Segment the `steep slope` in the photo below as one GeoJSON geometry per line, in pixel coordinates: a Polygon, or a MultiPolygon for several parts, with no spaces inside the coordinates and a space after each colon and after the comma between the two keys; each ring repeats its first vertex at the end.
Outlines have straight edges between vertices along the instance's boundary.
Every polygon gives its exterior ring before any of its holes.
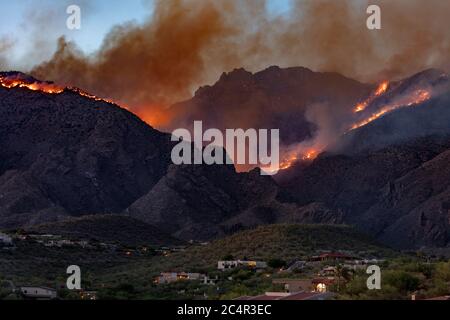
{"type": "MultiPolygon", "coordinates": [[[[342,137],[335,146],[330,146],[330,150],[335,150],[340,153],[357,153],[366,150],[373,150],[378,149],[395,144],[400,144],[418,138],[433,135],[443,135],[450,134],[450,126],[448,121],[450,117],[450,84],[448,80],[444,83],[435,88],[434,98],[419,104],[395,110],[379,119],[357,129],[349,132],[342,137]]],[[[401,95],[404,93],[397,93],[401,95]]]]}
{"type": "Polygon", "coordinates": [[[156,131],[129,112],[113,104],[87,97],[68,89],[55,94],[20,87],[6,88],[0,85],[0,226],[9,227],[31,223],[43,222],[63,216],[99,213],[120,212],[145,193],[164,175],[170,160],[170,136],[156,131]]]}
{"type": "Polygon", "coordinates": [[[236,174],[233,167],[224,165],[202,166],[184,165],[186,166],[171,166],[167,174],[153,187],[149,193],[139,199],[128,208],[125,213],[131,216],[156,226],[162,230],[182,239],[189,240],[193,239],[204,240],[222,235],[223,231],[218,224],[248,208],[272,201],[278,192],[278,188],[269,176],[261,176],[258,168],[249,173],[236,174]]]}
{"type": "Polygon", "coordinates": [[[333,210],[342,210],[344,222],[356,225],[361,229],[374,235],[384,242],[400,247],[443,246],[449,244],[449,219],[448,204],[450,200],[448,192],[449,182],[446,178],[449,166],[448,161],[448,151],[450,147],[450,93],[445,92],[433,99],[413,107],[404,108],[393,112],[344,136],[332,152],[323,153],[311,165],[298,167],[295,173],[295,179],[285,183],[300,206],[315,202],[321,202],[333,210]]]}
{"type": "Polygon", "coordinates": [[[229,128],[281,128],[280,133],[281,143],[286,145],[301,141],[312,136],[317,128],[309,121],[306,113],[309,107],[322,104],[329,104],[329,111],[337,117],[341,117],[352,112],[352,106],[358,101],[369,94],[373,86],[364,84],[335,73],[318,73],[302,67],[284,68],[274,66],[253,74],[241,68],[228,73],[224,73],[214,85],[200,88],[192,99],[176,104],[172,108],[179,117],[172,122],[182,127],[191,127],[194,120],[202,120],[205,127],[209,127],[222,129],[229,128]]]}
{"type": "Polygon", "coordinates": [[[0,228],[28,227],[33,225],[64,220],[73,216],[126,212],[133,217],[156,226],[165,232],[187,239],[208,239],[221,233],[217,226],[221,222],[247,209],[273,199],[279,190],[270,177],[261,177],[259,169],[249,173],[237,174],[233,166],[200,165],[170,166],[171,142],[169,136],[148,126],[131,113],[115,105],[73,89],[62,89],[53,84],[40,81],[22,74],[6,73],[9,82],[4,82],[8,87],[0,86],[0,215],[0,228]],[[17,79],[25,83],[19,85],[13,84],[17,79]]]}
{"type": "Polygon", "coordinates": [[[391,182],[384,188],[384,192],[376,204],[365,212],[360,224],[368,231],[387,243],[395,243],[398,247],[407,248],[413,246],[445,246],[450,238],[450,150],[446,150],[431,160],[426,162],[419,167],[409,172],[405,175],[391,182]]]}

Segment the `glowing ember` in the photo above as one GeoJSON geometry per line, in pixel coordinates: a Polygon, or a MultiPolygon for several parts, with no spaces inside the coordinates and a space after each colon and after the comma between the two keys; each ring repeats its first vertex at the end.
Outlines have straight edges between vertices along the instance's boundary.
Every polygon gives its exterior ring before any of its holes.
{"type": "Polygon", "coordinates": [[[353,125],[350,130],[353,130],[362,127],[390,112],[403,107],[408,107],[414,105],[419,104],[431,98],[431,94],[428,90],[416,90],[411,96],[407,96],[392,104],[384,106],[375,113],[374,113],[367,118],[353,125]]]}
{"type": "MultiPolygon", "coordinates": [[[[280,162],[278,170],[285,170],[291,167],[297,162],[301,160],[302,161],[311,161],[315,159],[318,155],[320,151],[314,150],[310,150],[303,153],[299,152],[298,154],[292,154],[280,162]]],[[[265,168],[263,169],[267,172],[274,172],[277,170],[274,168],[265,168]]]]}
{"type": "MultiPolygon", "coordinates": [[[[419,104],[426,101],[431,98],[431,92],[424,89],[419,89],[408,95],[403,96],[402,98],[396,99],[393,102],[382,107],[364,119],[361,120],[352,125],[349,131],[362,127],[383,116],[397,109],[408,107],[419,104]]],[[[279,170],[285,170],[291,167],[295,163],[299,161],[313,161],[323,149],[319,146],[314,146],[314,149],[308,150],[304,152],[298,152],[287,157],[280,163],[279,170]]],[[[355,113],[359,113],[365,110],[375,98],[385,93],[389,87],[389,82],[382,82],[375,92],[365,101],[357,105],[355,109],[355,113]]],[[[275,171],[270,168],[264,170],[271,172],[275,171]]]]}
{"type": "Polygon", "coordinates": [[[309,151],[303,156],[303,160],[312,160],[316,158],[317,156],[318,155],[316,150],[310,150],[312,151],[309,151]]]}
{"type": "Polygon", "coordinates": [[[57,94],[63,92],[65,88],[62,88],[52,83],[34,81],[36,82],[28,82],[21,79],[17,77],[8,77],[0,76],[0,85],[6,88],[17,88],[15,87],[26,88],[35,91],[41,91],[47,93],[53,94],[57,94]]]}
{"type": "Polygon", "coordinates": [[[385,93],[387,90],[389,86],[389,82],[387,81],[385,81],[381,83],[377,89],[375,93],[375,96],[379,96],[385,93]]]}
{"type": "Polygon", "coordinates": [[[280,170],[284,170],[289,168],[290,167],[296,162],[297,162],[299,158],[296,156],[292,156],[287,159],[283,160],[280,164],[280,170]]]}
{"type": "Polygon", "coordinates": [[[364,101],[360,103],[358,103],[354,109],[355,114],[356,113],[364,111],[371,102],[376,98],[380,96],[386,92],[388,90],[389,86],[389,81],[383,81],[378,87],[372,95],[364,101]]]}
{"type": "Polygon", "coordinates": [[[86,92],[78,88],[74,87],[62,87],[50,82],[39,81],[30,77],[29,78],[22,74],[18,73],[11,75],[0,75],[0,86],[10,89],[13,88],[25,88],[34,91],[38,91],[50,94],[59,94],[64,92],[65,90],[73,92],[85,97],[98,101],[101,101],[109,103],[113,103],[112,101],[100,98],[86,92]]]}
{"type": "Polygon", "coordinates": [[[114,102],[110,100],[97,97],[97,96],[90,94],[78,88],[72,87],[71,88],[67,88],[67,89],[80,95],[97,101],[101,101],[109,103],[114,104],[114,102]]]}

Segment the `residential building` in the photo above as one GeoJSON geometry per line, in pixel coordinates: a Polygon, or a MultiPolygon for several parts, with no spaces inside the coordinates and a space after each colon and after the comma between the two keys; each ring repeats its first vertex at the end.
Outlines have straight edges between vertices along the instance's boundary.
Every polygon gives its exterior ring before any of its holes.
{"type": "Polygon", "coordinates": [[[54,289],[46,287],[36,286],[24,286],[20,287],[19,291],[22,296],[27,299],[46,300],[56,299],[57,297],[57,291],[54,289]]]}
{"type": "Polygon", "coordinates": [[[198,280],[203,281],[207,277],[203,274],[197,273],[193,273],[179,272],[181,273],[173,272],[164,272],[166,273],[162,273],[155,279],[155,283],[159,284],[172,283],[177,281],[188,280],[198,280]]]}
{"type": "Polygon", "coordinates": [[[285,278],[287,279],[275,279],[271,282],[274,284],[279,284],[284,286],[284,290],[291,293],[296,292],[309,292],[314,291],[314,287],[311,279],[291,279],[285,278]]]}
{"type": "Polygon", "coordinates": [[[326,261],[347,261],[355,260],[355,258],[346,254],[337,252],[332,252],[328,253],[323,253],[319,255],[311,257],[311,261],[321,262],[326,261]]]}
{"type": "Polygon", "coordinates": [[[239,266],[239,261],[218,261],[218,269],[224,271],[226,270],[235,268],[239,266]]]}
{"type": "Polygon", "coordinates": [[[267,263],[262,261],[246,260],[236,260],[232,261],[218,261],[218,269],[223,271],[235,268],[240,266],[255,269],[262,269],[267,268],[267,263]]]}
{"type": "Polygon", "coordinates": [[[215,285],[219,279],[217,276],[215,278],[211,278],[207,276],[205,276],[203,280],[203,284],[208,285],[215,285]]]}
{"type": "Polygon", "coordinates": [[[335,276],[337,273],[337,268],[333,266],[327,266],[322,269],[319,274],[322,276],[335,276]]]}
{"type": "Polygon", "coordinates": [[[336,280],[334,277],[321,277],[323,278],[318,278],[312,279],[312,284],[315,292],[319,292],[323,293],[324,292],[328,292],[331,285],[335,284],[336,280]]]}
{"type": "Polygon", "coordinates": [[[13,238],[8,235],[4,233],[1,233],[0,231],[0,244],[7,245],[12,245],[13,243],[13,238]]]}
{"type": "Polygon", "coordinates": [[[80,299],[83,300],[97,300],[97,291],[81,291],[80,294],[80,299]]]}

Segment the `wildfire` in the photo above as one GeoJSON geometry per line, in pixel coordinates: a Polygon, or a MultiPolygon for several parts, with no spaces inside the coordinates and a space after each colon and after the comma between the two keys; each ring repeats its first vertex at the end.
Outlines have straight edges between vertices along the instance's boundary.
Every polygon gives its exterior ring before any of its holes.
{"type": "Polygon", "coordinates": [[[362,102],[357,104],[354,109],[355,114],[356,113],[364,111],[371,102],[376,98],[380,96],[386,92],[388,90],[389,86],[389,81],[383,81],[377,88],[373,94],[369,96],[366,100],[362,102]]]}
{"type": "MultiPolygon", "coordinates": [[[[431,98],[431,91],[424,89],[418,89],[411,94],[403,96],[402,98],[394,100],[395,101],[382,107],[364,119],[352,125],[349,131],[362,127],[383,116],[397,109],[413,106],[425,102],[431,98]]],[[[296,162],[301,161],[311,161],[316,158],[323,148],[315,146],[315,149],[311,149],[305,152],[301,153],[292,154],[281,161],[279,168],[281,170],[285,170],[291,167],[296,162]]],[[[387,92],[390,83],[386,81],[381,83],[371,96],[366,101],[362,102],[355,107],[355,113],[359,113],[363,111],[373,102],[375,98],[380,96],[387,92]]]]}
{"type": "Polygon", "coordinates": [[[431,98],[431,93],[426,90],[421,89],[416,91],[411,95],[404,98],[397,102],[383,107],[378,111],[374,113],[367,118],[353,125],[350,130],[353,130],[362,127],[390,112],[403,107],[407,107],[425,102],[427,100],[431,98]]]}
{"type": "MultiPolygon", "coordinates": [[[[407,107],[419,104],[431,98],[431,91],[424,89],[415,90],[411,95],[406,95],[380,108],[365,118],[361,119],[364,115],[367,108],[374,100],[387,92],[391,83],[387,81],[383,81],[371,95],[364,101],[357,104],[353,110],[359,120],[350,126],[349,131],[359,128],[366,125],[390,112],[403,107],[407,107]]],[[[114,104],[112,101],[95,96],[75,87],[62,87],[50,82],[40,81],[21,73],[0,73],[0,87],[9,88],[25,88],[29,90],[43,92],[49,94],[60,94],[66,91],[73,92],[81,96],[94,100],[114,104]]],[[[279,168],[262,168],[268,172],[274,172],[280,170],[285,170],[293,166],[298,161],[308,162],[314,160],[322,150],[324,146],[314,144],[314,148],[304,149],[301,151],[297,150],[288,154],[285,158],[280,161],[279,168]]],[[[161,108],[150,108],[146,106],[133,111],[135,111],[144,121],[154,126],[163,127],[169,123],[173,115],[168,108],[163,112],[156,112],[161,108]]]]}
{"type": "MultiPolygon", "coordinates": [[[[297,162],[301,160],[304,161],[311,161],[315,159],[318,155],[319,151],[317,150],[312,149],[312,150],[307,151],[302,154],[298,153],[292,154],[280,162],[279,166],[279,170],[285,170],[291,167],[297,162]]],[[[271,170],[271,168],[267,169],[264,170],[271,172],[275,171],[276,170],[271,170]]]]}
{"type": "Polygon", "coordinates": [[[22,88],[26,88],[33,91],[41,91],[47,93],[54,94],[58,94],[64,91],[64,89],[52,83],[44,82],[32,81],[34,82],[28,82],[17,77],[10,77],[0,76],[0,86],[7,88],[14,88],[18,87],[22,88]]]}
{"type": "Polygon", "coordinates": [[[25,88],[34,91],[38,91],[50,94],[60,94],[67,90],[76,93],[80,95],[97,101],[101,101],[109,103],[113,103],[115,102],[106,99],[100,98],[75,87],[62,87],[50,82],[40,81],[22,74],[18,73],[11,75],[0,74],[0,86],[10,89],[13,88],[25,88]]]}
{"type": "Polygon", "coordinates": [[[67,89],[80,95],[97,101],[101,101],[113,104],[115,103],[111,100],[106,99],[97,97],[97,96],[90,94],[78,88],[74,87],[69,87],[71,88],[67,88],[67,89]]]}

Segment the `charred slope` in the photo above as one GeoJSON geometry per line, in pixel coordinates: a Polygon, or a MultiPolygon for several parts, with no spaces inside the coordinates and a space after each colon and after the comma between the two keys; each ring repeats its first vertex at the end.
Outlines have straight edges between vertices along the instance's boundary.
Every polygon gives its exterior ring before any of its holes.
{"type": "Polygon", "coordinates": [[[447,93],[417,106],[396,111],[366,126],[360,128],[343,137],[341,141],[341,148],[332,153],[324,153],[310,165],[296,172],[296,178],[288,187],[299,205],[306,205],[313,202],[320,202],[333,209],[344,212],[344,222],[356,225],[362,230],[369,232],[390,245],[401,247],[444,246],[449,243],[449,223],[450,213],[448,204],[450,200],[448,190],[450,183],[448,177],[450,141],[450,94],[447,93]]]}
{"type": "Polygon", "coordinates": [[[180,117],[173,120],[173,123],[187,127],[192,126],[193,120],[203,120],[204,126],[223,129],[228,128],[281,128],[280,133],[281,142],[286,145],[302,141],[312,136],[316,130],[315,125],[308,120],[306,113],[309,107],[321,104],[330,104],[330,112],[338,117],[352,112],[352,106],[357,102],[369,94],[373,87],[345,77],[336,73],[326,73],[314,72],[304,67],[281,68],[274,66],[253,74],[241,68],[228,73],[224,73],[214,85],[202,87],[197,91],[192,99],[176,104],[172,107],[180,117]]]}
{"type": "Polygon", "coordinates": [[[167,174],[149,192],[134,203],[126,210],[126,214],[156,226],[168,233],[185,240],[204,240],[223,235],[224,231],[220,224],[225,220],[237,215],[241,212],[255,206],[271,201],[277,194],[278,188],[271,178],[260,175],[259,168],[252,171],[253,172],[237,174],[232,166],[219,165],[207,166],[187,166],[171,166],[167,174]]]}
{"type": "Polygon", "coordinates": [[[0,226],[7,227],[45,222],[69,215],[73,215],[120,212],[145,193],[165,174],[170,160],[170,136],[153,129],[129,112],[115,105],[83,96],[75,92],[68,90],[58,94],[50,94],[17,87],[9,89],[0,86],[0,226]]]}
{"type": "MultiPolygon", "coordinates": [[[[275,198],[278,188],[271,178],[261,176],[258,170],[248,173],[237,174],[233,166],[205,165],[170,166],[171,143],[170,136],[153,129],[129,112],[113,104],[90,97],[84,96],[77,91],[67,89],[51,94],[19,87],[6,88],[0,87],[0,228],[25,227],[62,220],[78,216],[126,212],[133,217],[154,225],[164,232],[187,239],[208,239],[221,233],[218,224],[242,211],[275,198]]],[[[38,84],[43,86],[48,84],[20,74],[18,78],[28,84],[38,84]]],[[[86,225],[92,220],[80,220],[86,225]]]]}

